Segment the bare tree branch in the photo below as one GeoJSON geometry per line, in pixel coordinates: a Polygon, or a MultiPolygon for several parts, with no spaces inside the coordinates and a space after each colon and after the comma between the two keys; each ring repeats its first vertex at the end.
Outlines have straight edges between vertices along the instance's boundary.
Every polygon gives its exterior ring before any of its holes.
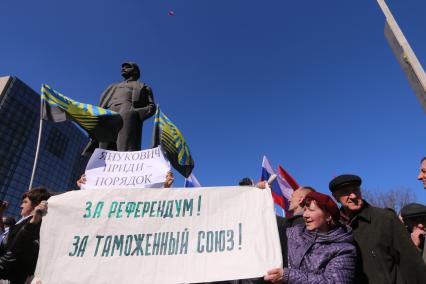
{"type": "Polygon", "coordinates": [[[364,199],[372,205],[378,207],[385,208],[389,208],[393,210],[397,213],[399,213],[402,207],[403,207],[409,203],[416,202],[416,197],[415,192],[407,188],[399,188],[384,192],[382,191],[376,191],[378,190],[373,191],[366,189],[362,189],[362,194],[364,199]]]}

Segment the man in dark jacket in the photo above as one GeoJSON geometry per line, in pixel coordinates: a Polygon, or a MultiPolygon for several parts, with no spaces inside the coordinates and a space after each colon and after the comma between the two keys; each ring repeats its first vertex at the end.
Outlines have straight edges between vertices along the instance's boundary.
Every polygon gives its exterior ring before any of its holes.
{"type": "MultiPolygon", "coordinates": [[[[99,106],[119,113],[123,121],[123,125],[119,131],[116,141],[111,142],[99,141],[99,147],[103,149],[122,151],[137,151],[141,149],[141,139],[143,122],[154,114],[156,110],[152,91],[149,86],[142,82],[138,81],[140,74],[140,70],[137,64],[133,62],[127,62],[122,64],[121,73],[125,81],[108,86],[102,95],[100,101],[99,106]]],[[[82,154],[91,153],[98,145],[98,141],[92,140],[82,154]]]]}
{"type": "Polygon", "coordinates": [[[342,206],[341,210],[342,222],[352,227],[354,239],[357,245],[360,257],[359,264],[359,271],[357,274],[357,283],[391,284],[394,283],[426,283],[426,267],[416,249],[409,238],[403,225],[394,213],[388,210],[374,207],[368,204],[362,197],[360,186],[362,181],[360,177],[353,175],[342,175],[335,178],[330,182],[329,187],[333,195],[342,206]]]}
{"type": "MultiPolygon", "coordinates": [[[[39,233],[42,214],[47,208],[47,204],[46,200],[51,196],[45,187],[37,187],[23,194],[21,208],[21,218],[11,230],[7,236],[8,240],[6,244],[1,244],[0,263],[0,279],[6,279],[10,280],[12,284],[17,284],[24,283],[26,279],[34,273],[37,261],[39,249],[39,233]]],[[[1,206],[0,211],[1,215],[7,206],[1,206]]]]}
{"type": "Polygon", "coordinates": [[[47,203],[44,201],[36,207],[37,211],[20,229],[4,254],[0,255],[0,279],[9,279],[11,284],[22,284],[27,283],[26,280],[33,275],[35,270],[38,256],[39,246],[39,235],[42,215],[47,209],[47,203]]]}
{"type": "Polygon", "coordinates": [[[426,264],[426,252],[425,248],[426,246],[425,242],[426,230],[426,206],[421,204],[415,203],[411,203],[404,206],[401,210],[400,215],[404,224],[405,225],[413,243],[421,254],[424,261],[426,264]]]}

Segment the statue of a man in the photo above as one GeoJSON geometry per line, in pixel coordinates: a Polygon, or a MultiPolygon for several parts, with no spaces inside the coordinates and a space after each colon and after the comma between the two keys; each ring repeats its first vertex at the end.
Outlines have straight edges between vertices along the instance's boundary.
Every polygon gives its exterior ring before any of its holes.
{"type": "MultiPolygon", "coordinates": [[[[124,151],[136,151],[141,150],[141,140],[143,121],[152,116],[156,112],[156,107],[154,102],[153,93],[150,87],[142,82],[138,81],[140,74],[140,70],[137,64],[133,62],[127,62],[122,64],[121,73],[125,81],[108,86],[101,96],[99,106],[119,113],[123,120],[123,124],[117,135],[116,141],[112,142],[99,141],[99,148],[111,150],[124,151]]],[[[86,148],[85,152],[92,152],[96,146],[96,141],[92,140],[86,148]]]]}

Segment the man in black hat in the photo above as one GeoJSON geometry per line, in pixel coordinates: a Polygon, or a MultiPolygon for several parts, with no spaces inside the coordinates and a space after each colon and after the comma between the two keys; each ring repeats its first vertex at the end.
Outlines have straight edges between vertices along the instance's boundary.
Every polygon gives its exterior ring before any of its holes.
{"type": "Polygon", "coordinates": [[[422,260],[420,255],[410,240],[403,225],[394,213],[389,210],[374,207],[368,204],[362,197],[360,186],[362,182],[361,178],[355,175],[342,175],[335,178],[330,182],[329,187],[335,199],[342,205],[341,210],[342,222],[352,227],[354,239],[358,248],[359,257],[359,271],[357,274],[357,283],[382,283],[386,284],[399,283],[426,283],[426,267],[422,260]]]}
{"type": "MultiPolygon", "coordinates": [[[[122,151],[137,151],[141,149],[141,140],[143,121],[152,116],[156,112],[156,107],[154,102],[153,93],[150,87],[144,83],[139,81],[140,75],[140,70],[137,64],[133,62],[124,62],[121,67],[121,74],[124,79],[122,82],[110,85],[103,93],[100,100],[99,106],[119,113],[123,120],[123,124],[121,128],[118,132],[115,141],[99,141],[99,147],[103,149],[122,151]]],[[[91,153],[97,145],[96,141],[91,141],[83,153],[91,153]]]]}
{"type": "Polygon", "coordinates": [[[424,251],[426,231],[426,206],[416,203],[411,203],[404,206],[401,210],[400,214],[403,221],[406,227],[410,234],[412,240],[414,244],[419,250],[423,254],[423,258],[426,263],[426,251],[424,251]]]}

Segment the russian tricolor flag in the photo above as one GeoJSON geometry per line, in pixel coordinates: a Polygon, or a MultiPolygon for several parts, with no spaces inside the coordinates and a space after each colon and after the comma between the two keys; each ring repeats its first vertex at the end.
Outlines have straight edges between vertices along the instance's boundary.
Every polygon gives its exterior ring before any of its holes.
{"type": "MultiPolygon", "coordinates": [[[[293,191],[299,187],[296,181],[280,166],[279,167],[278,172],[279,174],[276,180],[272,183],[271,187],[271,191],[274,203],[276,214],[280,216],[291,216],[291,213],[287,211],[289,203],[289,200],[293,191]]],[[[261,181],[267,181],[271,175],[276,174],[272,167],[265,155],[262,162],[262,172],[261,181]]]]}

